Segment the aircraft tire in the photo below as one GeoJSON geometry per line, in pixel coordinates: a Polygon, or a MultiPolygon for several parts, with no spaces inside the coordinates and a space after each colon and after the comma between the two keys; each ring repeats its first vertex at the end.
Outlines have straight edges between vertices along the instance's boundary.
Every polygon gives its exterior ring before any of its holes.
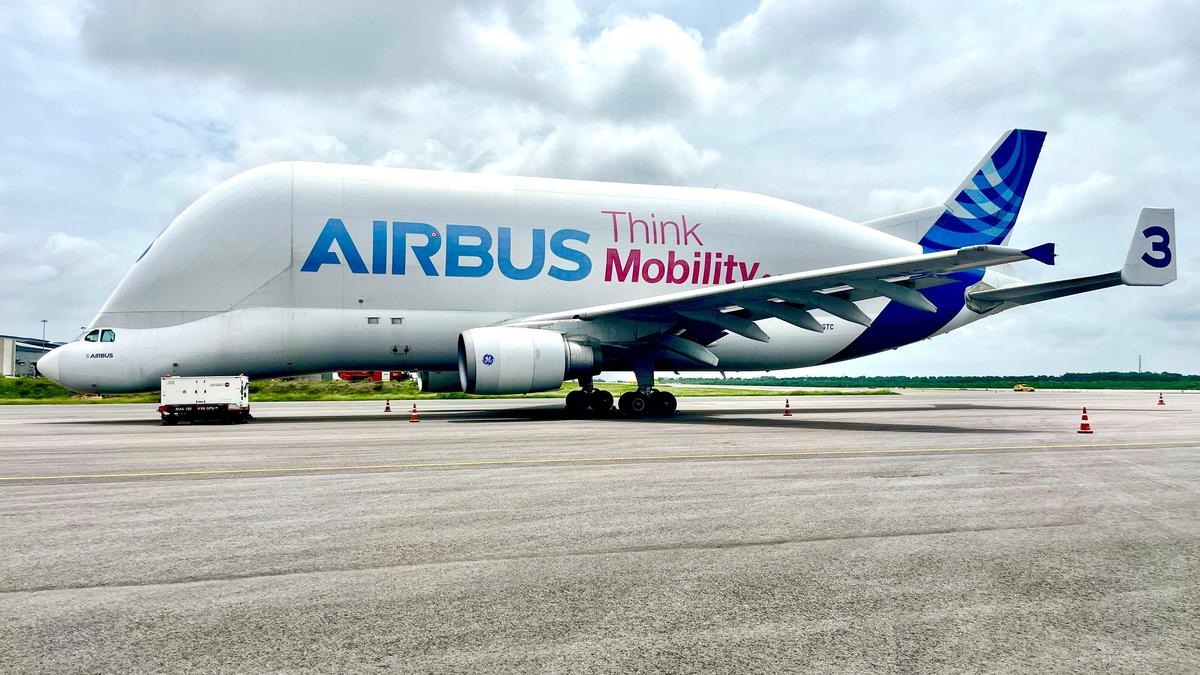
{"type": "Polygon", "coordinates": [[[613,397],[611,393],[605,390],[596,389],[591,392],[588,402],[592,410],[598,413],[602,413],[607,412],[613,408],[613,397]]]}
{"type": "Polygon", "coordinates": [[[589,399],[586,393],[581,390],[573,390],[567,394],[565,402],[568,411],[574,414],[581,414],[587,411],[589,404],[589,399]]]}
{"type": "Polygon", "coordinates": [[[631,417],[639,417],[644,416],[648,413],[650,405],[649,397],[642,393],[636,392],[627,392],[620,397],[618,406],[622,413],[631,417]]]}
{"type": "Polygon", "coordinates": [[[678,406],[677,400],[675,396],[668,392],[655,390],[650,396],[650,408],[654,415],[669,416],[675,414],[678,406]]]}

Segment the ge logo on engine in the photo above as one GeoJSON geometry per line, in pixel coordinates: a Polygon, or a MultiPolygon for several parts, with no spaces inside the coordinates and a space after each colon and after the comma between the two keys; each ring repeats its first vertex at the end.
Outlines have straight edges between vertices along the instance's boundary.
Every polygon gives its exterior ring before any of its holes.
{"type": "Polygon", "coordinates": [[[482,357],[482,361],[484,365],[492,365],[494,362],[494,356],[491,354],[486,354],[482,357]]]}

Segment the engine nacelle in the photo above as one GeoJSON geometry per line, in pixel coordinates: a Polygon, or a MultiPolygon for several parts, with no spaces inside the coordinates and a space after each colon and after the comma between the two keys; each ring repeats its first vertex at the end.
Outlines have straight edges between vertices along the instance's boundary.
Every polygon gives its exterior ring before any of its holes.
{"type": "Polygon", "coordinates": [[[460,334],[458,345],[460,382],[463,392],[480,394],[520,394],[557,389],[565,380],[599,372],[600,360],[599,349],[567,340],[564,334],[549,330],[515,327],[486,327],[466,330],[460,334]]]}
{"type": "Polygon", "coordinates": [[[417,373],[419,390],[423,393],[439,393],[462,392],[461,380],[458,371],[421,371],[417,373]]]}

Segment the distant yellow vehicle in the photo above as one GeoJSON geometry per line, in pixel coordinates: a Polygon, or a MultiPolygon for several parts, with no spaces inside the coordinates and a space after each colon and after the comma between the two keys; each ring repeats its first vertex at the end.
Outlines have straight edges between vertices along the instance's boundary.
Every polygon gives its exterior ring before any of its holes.
{"type": "Polygon", "coordinates": [[[1019,383],[1014,386],[1013,389],[1014,392],[1032,392],[1036,391],[1034,387],[1023,383],[1019,383]]]}

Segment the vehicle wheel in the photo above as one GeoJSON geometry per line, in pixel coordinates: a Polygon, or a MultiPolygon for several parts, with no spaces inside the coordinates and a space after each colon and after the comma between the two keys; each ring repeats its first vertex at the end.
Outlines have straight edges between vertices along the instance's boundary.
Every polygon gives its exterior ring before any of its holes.
{"type": "Polygon", "coordinates": [[[173,426],[177,424],[178,420],[174,415],[162,415],[162,425],[169,426],[173,426]]]}
{"type": "Polygon", "coordinates": [[[627,392],[620,397],[619,402],[619,408],[621,412],[628,416],[642,416],[647,413],[649,406],[649,398],[640,392],[627,392]]]}
{"type": "Polygon", "coordinates": [[[613,406],[613,397],[611,393],[605,390],[596,389],[591,392],[589,399],[589,404],[592,410],[598,413],[608,412],[613,406]]]}
{"type": "Polygon", "coordinates": [[[677,409],[677,401],[675,396],[668,392],[655,390],[650,396],[650,408],[655,415],[669,416],[674,414],[677,409]]]}
{"type": "Polygon", "coordinates": [[[565,402],[568,411],[574,414],[583,414],[588,408],[589,404],[589,400],[586,393],[581,390],[573,390],[567,394],[565,402]]]}

